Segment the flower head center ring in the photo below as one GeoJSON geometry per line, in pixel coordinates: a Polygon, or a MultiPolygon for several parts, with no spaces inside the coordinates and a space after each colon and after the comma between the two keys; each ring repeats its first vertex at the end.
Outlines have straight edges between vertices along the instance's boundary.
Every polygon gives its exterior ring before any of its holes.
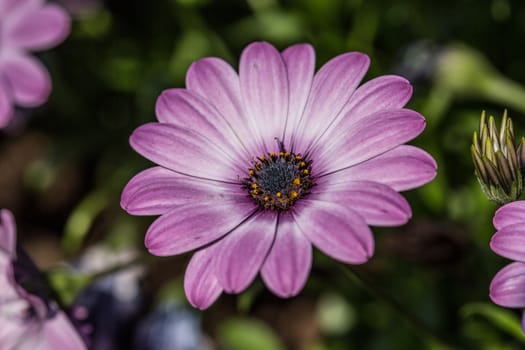
{"type": "Polygon", "coordinates": [[[242,180],[243,186],[261,209],[268,209],[272,210],[285,211],[291,208],[297,200],[306,196],[315,184],[312,177],[311,170],[312,161],[305,158],[300,154],[296,154],[291,152],[286,152],[284,149],[278,153],[272,152],[257,158],[253,167],[248,170],[249,176],[242,180]]]}

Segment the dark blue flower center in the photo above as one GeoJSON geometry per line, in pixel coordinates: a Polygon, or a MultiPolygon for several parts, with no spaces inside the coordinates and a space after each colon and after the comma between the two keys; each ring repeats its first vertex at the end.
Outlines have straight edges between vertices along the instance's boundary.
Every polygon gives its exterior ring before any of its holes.
{"type": "Polygon", "coordinates": [[[289,192],[292,186],[293,180],[300,175],[292,162],[288,162],[284,159],[281,159],[277,162],[270,162],[261,169],[259,176],[258,183],[260,187],[273,194],[280,192],[289,192]]]}
{"type": "Polygon", "coordinates": [[[311,167],[312,161],[304,159],[302,155],[284,151],[284,149],[277,154],[272,152],[258,158],[253,167],[248,171],[249,176],[243,179],[243,188],[245,188],[261,209],[268,209],[272,210],[285,211],[291,208],[297,200],[306,196],[315,184],[311,174],[311,167]]]}

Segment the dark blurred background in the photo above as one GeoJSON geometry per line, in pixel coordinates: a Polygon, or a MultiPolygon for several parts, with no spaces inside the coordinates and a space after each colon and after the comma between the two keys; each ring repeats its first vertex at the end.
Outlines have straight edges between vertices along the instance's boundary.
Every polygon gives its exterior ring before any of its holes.
{"type": "Polygon", "coordinates": [[[431,153],[439,163],[438,176],[432,184],[406,194],[415,215],[403,228],[374,229],[377,245],[375,256],[358,271],[461,349],[521,349],[525,344],[516,312],[491,305],[487,290],[492,276],[507,262],[489,251],[488,242],[494,230],[491,220],[496,207],[485,199],[474,176],[469,147],[483,109],[499,120],[506,107],[520,137],[525,127],[525,2],[520,0],[386,1],[374,0],[253,0],[249,1],[189,0],[126,1],[112,0],[60,0],[74,18],[71,36],[58,48],[37,54],[52,74],[53,89],[49,102],[39,109],[19,109],[10,127],[0,133],[0,207],[11,209],[17,218],[20,240],[39,266],[47,271],[63,303],[75,301],[89,307],[94,349],[297,349],[320,350],[355,349],[441,349],[432,339],[409,325],[387,305],[342,275],[338,264],[316,252],[312,273],[301,295],[284,301],[269,293],[259,280],[240,296],[223,296],[204,313],[189,308],[182,291],[182,275],[189,256],[142,259],[144,232],[153,218],[130,217],[119,206],[121,189],[135,173],[151,165],[128,146],[128,137],[137,126],[155,119],[153,104],[163,89],[184,86],[185,71],[193,61],[206,56],[220,56],[236,67],[241,50],[252,41],[267,40],[280,49],[298,42],[310,42],[316,49],[318,67],[337,54],[355,50],[367,53],[373,60],[366,79],[386,74],[402,74],[414,84],[414,95],[408,106],[427,117],[427,130],[414,143],[431,153]],[[106,276],[93,284],[93,272],[106,276]],[[106,273],[120,264],[120,273],[106,273]]]}

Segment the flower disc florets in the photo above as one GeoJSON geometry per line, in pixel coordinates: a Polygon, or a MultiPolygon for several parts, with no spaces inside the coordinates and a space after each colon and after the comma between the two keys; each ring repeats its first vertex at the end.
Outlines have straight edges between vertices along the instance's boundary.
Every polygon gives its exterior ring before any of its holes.
{"type": "Polygon", "coordinates": [[[282,150],[278,154],[271,152],[258,158],[253,167],[248,171],[249,177],[243,179],[243,187],[247,189],[250,195],[255,201],[261,209],[266,209],[284,211],[290,209],[297,200],[306,196],[314,185],[314,182],[311,175],[311,167],[312,161],[303,158],[302,154],[296,154],[282,150]]]}

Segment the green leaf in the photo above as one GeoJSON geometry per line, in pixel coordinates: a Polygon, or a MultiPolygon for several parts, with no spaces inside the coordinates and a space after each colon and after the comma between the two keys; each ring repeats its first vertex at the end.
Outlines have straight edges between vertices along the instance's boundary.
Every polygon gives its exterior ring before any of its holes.
{"type": "Polygon", "coordinates": [[[525,343],[525,336],[522,331],[520,321],[514,312],[488,303],[470,303],[461,308],[461,315],[466,318],[476,315],[480,315],[484,317],[495,326],[500,329],[511,335],[518,340],[525,343]]]}
{"type": "Polygon", "coordinates": [[[285,348],[281,341],[270,327],[264,323],[258,320],[246,318],[238,318],[236,319],[228,319],[219,329],[219,338],[220,342],[224,348],[232,350],[243,350],[247,349],[254,350],[284,350],[285,348]]]}
{"type": "Polygon", "coordinates": [[[79,291],[86,287],[91,281],[91,279],[89,275],[81,273],[65,266],[58,267],[51,270],[46,273],[49,282],[62,304],[69,305],[72,303],[79,291]]]}
{"type": "Polygon", "coordinates": [[[65,225],[64,236],[62,241],[62,245],[66,253],[71,255],[78,251],[82,244],[91,227],[93,222],[97,216],[107,205],[109,199],[106,193],[102,191],[94,191],[82,200],[69,217],[65,225]]]}

